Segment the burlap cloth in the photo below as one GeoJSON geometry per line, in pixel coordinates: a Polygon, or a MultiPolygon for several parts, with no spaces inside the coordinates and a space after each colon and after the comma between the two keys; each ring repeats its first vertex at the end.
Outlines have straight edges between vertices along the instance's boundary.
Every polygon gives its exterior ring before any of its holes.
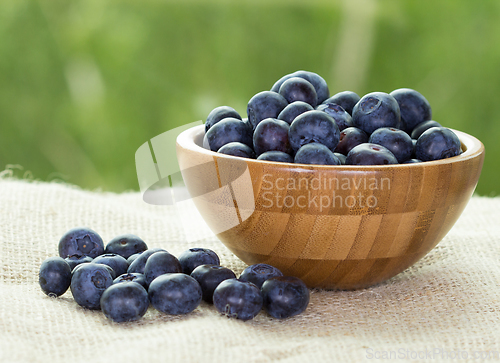
{"type": "Polygon", "coordinates": [[[341,362],[385,359],[415,361],[430,360],[439,361],[460,360],[481,361],[480,357],[499,360],[500,345],[500,198],[473,197],[459,221],[439,245],[417,264],[385,283],[365,290],[346,292],[312,290],[309,306],[304,314],[285,320],[276,320],[261,312],[255,319],[245,322],[228,319],[218,314],[213,306],[203,303],[193,312],[185,316],[170,316],[159,313],[151,307],[143,319],[134,323],[117,324],[108,320],[98,311],[85,310],[75,303],[69,291],[60,298],[51,298],[43,294],[38,284],[38,272],[41,262],[47,257],[57,255],[57,241],[65,231],[76,226],[88,226],[95,230],[107,241],[118,234],[133,233],[142,237],[150,247],[162,247],[176,255],[190,247],[206,247],[215,250],[221,257],[221,263],[239,273],[246,267],[194,218],[188,218],[192,211],[180,211],[174,206],[152,206],[143,202],[139,193],[118,194],[86,191],[68,185],[17,180],[3,176],[0,182],[0,361],[5,362],[255,362],[341,362]]]}

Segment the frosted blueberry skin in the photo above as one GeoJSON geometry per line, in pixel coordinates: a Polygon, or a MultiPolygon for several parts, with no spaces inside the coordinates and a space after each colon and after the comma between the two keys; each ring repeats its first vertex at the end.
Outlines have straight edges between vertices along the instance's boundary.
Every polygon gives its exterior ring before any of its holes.
{"type": "Polygon", "coordinates": [[[39,270],[39,283],[42,290],[46,295],[53,296],[60,296],[67,291],[71,283],[71,268],[67,262],[61,257],[50,257],[43,261],[39,270]]]}
{"type": "Polygon", "coordinates": [[[341,165],[341,162],[333,152],[323,144],[315,143],[310,143],[303,146],[299,149],[295,155],[294,159],[294,163],[306,164],[323,165],[341,165]]]}
{"type": "Polygon", "coordinates": [[[142,254],[142,252],[138,253],[136,253],[132,255],[127,258],[127,261],[129,264],[130,267],[130,264],[142,254]]]}
{"type": "Polygon", "coordinates": [[[275,267],[268,264],[261,263],[257,264],[251,265],[244,269],[239,278],[240,281],[245,281],[250,282],[256,285],[260,289],[263,283],[270,278],[279,276],[283,276],[281,271],[275,267]]]}
{"type": "Polygon", "coordinates": [[[77,266],[82,263],[88,263],[93,261],[93,258],[89,257],[91,256],[86,256],[72,255],[74,256],[69,256],[64,259],[69,265],[71,269],[71,272],[77,266]]]}
{"type": "Polygon", "coordinates": [[[352,118],[350,114],[344,110],[341,106],[334,103],[324,103],[319,105],[316,109],[324,112],[331,116],[335,121],[340,131],[353,126],[352,122],[352,118]]]}
{"type": "Polygon", "coordinates": [[[129,264],[129,268],[127,270],[128,273],[141,273],[143,274],[146,263],[150,256],[157,252],[166,250],[159,248],[151,248],[146,251],[142,252],[134,261],[129,264]]]}
{"type": "Polygon", "coordinates": [[[461,152],[461,143],[457,135],[449,129],[444,127],[434,127],[425,131],[417,140],[415,147],[416,158],[423,161],[428,161],[439,160],[459,155],[461,152]]]}
{"type": "Polygon", "coordinates": [[[274,277],[267,280],[263,283],[261,290],[263,298],[263,306],[268,314],[275,318],[282,319],[291,317],[302,313],[307,307],[309,303],[309,290],[303,281],[298,278],[287,276],[285,277],[274,277]]]}
{"type": "Polygon", "coordinates": [[[400,108],[401,122],[401,129],[410,134],[413,129],[420,123],[432,119],[432,112],[430,104],[424,96],[415,90],[407,88],[395,89],[390,93],[397,101],[400,108]]]}
{"type": "Polygon", "coordinates": [[[411,138],[415,140],[417,140],[420,136],[423,133],[427,130],[433,127],[442,127],[442,125],[436,121],[432,120],[428,120],[423,122],[419,124],[412,130],[411,134],[411,138]]]}
{"type": "Polygon", "coordinates": [[[246,158],[255,159],[256,155],[253,149],[247,145],[239,142],[230,142],[230,143],[223,145],[218,151],[218,152],[223,154],[246,158]]]}
{"type": "Polygon", "coordinates": [[[308,71],[300,70],[293,73],[288,74],[282,77],[272,86],[271,91],[278,92],[281,86],[284,82],[290,78],[295,77],[299,77],[304,79],[311,83],[314,87],[317,95],[317,104],[321,104],[325,100],[330,97],[329,89],[326,81],[322,77],[315,73],[308,71]]]}
{"type": "Polygon", "coordinates": [[[268,151],[261,154],[257,157],[257,160],[263,160],[277,162],[282,162],[293,163],[294,161],[294,156],[293,158],[290,154],[280,151],[268,151]]]}
{"type": "Polygon", "coordinates": [[[353,108],[352,118],[353,126],[357,127],[369,134],[381,127],[387,127],[400,128],[400,112],[398,103],[394,97],[384,92],[372,92],[362,97],[358,103],[353,108]]]}
{"type": "Polygon", "coordinates": [[[352,115],[353,108],[360,99],[360,96],[355,93],[351,91],[344,91],[336,94],[325,100],[322,104],[333,103],[337,104],[340,106],[347,112],[352,115]]]}
{"type": "Polygon", "coordinates": [[[85,308],[97,310],[100,309],[100,299],[103,293],[113,282],[112,269],[107,265],[92,263],[81,264],[74,269],[73,271],[70,288],[75,301],[81,306],[85,308]]]}
{"type": "Polygon", "coordinates": [[[60,257],[65,258],[69,256],[89,256],[93,258],[104,253],[104,244],[102,238],[94,231],[89,228],[79,227],[68,230],[60,239],[58,247],[60,257]]]}
{"type": "Polygon", "coordinates": [[[313,110],[301,114],[291,123],[289,130],[289,141],[292,148],[295,152],[300,149],[303,145],[314,142],[323,144],[333,151],[339,142],[340,135],[340,131],[333,118],[323,111],[313,110]]]}
{"type": "Polygon", "coordinates": [[[249,123],[254,130],[261,121],[268,118],[276,118],[280,113],[288,104],[285,98],[277,92],[267,91],[263,91],[254,95],[249,101],[247,105],[247,114],[249,123]]]}
{"type": "Polygon", "coordinates": [[[339,142],[336,147],[334,151],[346,156],[352,148],[360,144],[368,142],[369,136],[362,130],[358,128],[354,127],[348,127],[340,132],[339,142]]]}
{"type": "Polygon", "coordinates": [[[297,77],[291,77],[284,82],[280,87],[279,92],[287,101],[289,103],[297,101],[301,101],[311,105],[314,109],[317,105],[317,95],[314,86],[308,81],[303,78],[297,77]]]}
{"type": "Polygon", "coordinates": [[[117,284],[111,286],[105,290],[100,299],[100,307],[106,318],[118,323],[136,321],[145,315],[149,306],[149,300],[148,293],[140,284],[117,284]]]}
{"type": "Polygon", "coordinates": [[[296,101],[287,105],[280,113],[277,118],[286,122],[290,125],[296,117],[304,112],[314,110],[312,106],[307,103],[300,101],[296,101]]]}
{"type": "Polygon", "coordinates": [[[390,150],[380,145],[369,143],[364,143],[355,147],[347,154],[346,161],[346,165],[385,165],[398,164],[397,160],[390,150]]]}
{"type": "Polygon", "coordinates": [[[211,111],[207,117],[205,124],[205,133],[215,124],[225,118],[231,117],[237,119],[242,120],[240,115],[234,108],[227,106],[220,106],[215,108],[211,111]]]}
{"type": "Polygon", "coordinates": [[[135,235],[131,234],[124,234],[115,237],[109,241],[105,248],[105,253],[110,253],[117,254],[127,259],[132,255],[138,253],[142,252],[148,249],[147,244],[139,237],[135,235]]]}
{"type": "Polygon", "coordinates": [[[192,271],[191,275],[200,285],[202,290],[203,300],[209,303],[213,303],[213,293],[216,288],[222,281],[233,278],[237,278],[233,271],[225,267],[218,265],[213,265],[205,264],[197,267],[192,271]]]}
{"type": "Polygon", "coordinates": [[[109,253],[98,256],[90,263],[98,263],[102,264],[107,265],[112,268],[116,276],[119,276],[127,272],[129,265],[126,259],[121,256],[116,254],[109,253]]]}
{"type": "Polygon", "coordinates": [[[194,310],[200,303],[202,299],[202,291],[198,282],[191,276],[181,273],[169,273],[158,277],[150,284],[148,292],[150,301],[154,308],[161,312],[172,315],[186,314],[194,310]]]}
{"type": "Polygon", "coordinates": [[[398,163],[402,163],[411,158],[413,150],[413,143],[411,137],[405,132],[401,130],[393,128],[379,128],[372,133],[368,141],[370,143],[381,145],[385,147],[392,152],[398,161],[398,163]]]}
{"type": "Polygon", "coordinates": [[[210,150],[217,151],[226,144],[232,142],[240,142],[249,146],[252,147],[252,130],[247,124],[236,118],[225,118],[214,125],[207,131],[206,136],[209,147],[210,145],[210,150]]]}
{"type": "Polygon", "coordinates": [[[261,311],[263,304],[263,299],[259,288],[254,284],[250,282],[237,279],[227,279],[220,283],[215,290],[213,296],[213,304],[218,311],[230,318],[236,318],[244,321],[252,319],[261,311]]]}
{"type": "Polygon", "coordinates": [[[177,258],[173,255],[166,251],[158,251],[150,256],[147,260],[144,269],[144,273],[146,280],[146,282],[149,286],[153,280],[162,275],[169,273],[182,273],[182,268],[177,258]]]}
{"type": "Polygon", "coordinates": [[[140,284],[142,286],[147,290],[148,288],[144,274],[136,273],[126,273],[117,277],[113,280],[113,284],[125,283],[129,283],[132,282],[140,284]]]}
{"type": "Polygon", "coordinates": [[[218,265],[220,264],[220,260],[217,254],[213,251],[209,249],[203,248],[192,248],[185,251],[179,255],[178,259],[181,265],[183,273],[190,275],[193,270],[197,267],[205,264],[218,265]]]}
{"type": "Polygon", "coordinates": [[[253,135],[253,147],[257,156],[267,151],[271,151],[273,150],[280,151],[291,154],[293,151],[289,141],[289,124],[286,122],[278,119],[268,118],[260,122],[255,129],[253,135]]]}

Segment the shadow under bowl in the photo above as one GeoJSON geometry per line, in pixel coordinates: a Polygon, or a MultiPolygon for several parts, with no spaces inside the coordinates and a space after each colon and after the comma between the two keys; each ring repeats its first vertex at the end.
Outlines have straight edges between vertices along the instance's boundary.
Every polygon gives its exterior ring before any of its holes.
{"type": "Polygon", "coordinates": [[[284,274],[299,277],[310,287],[330,289],[361,289],[385,281],[410,267],[436,246],[450,230],[465,208],[477,185],[484,159],[484,146],[479,140],[465,133],[453,130],[461,140],[463,153],[456,157],[430,162],[381,166],[330,166],[283,163],[240,158],[214,152],[203,148],[204,124],[185,131],[177,137],[177,155],[185,185],[202,217],[224,245],[247,264],[266,263],[279,268],[284,274]]]}

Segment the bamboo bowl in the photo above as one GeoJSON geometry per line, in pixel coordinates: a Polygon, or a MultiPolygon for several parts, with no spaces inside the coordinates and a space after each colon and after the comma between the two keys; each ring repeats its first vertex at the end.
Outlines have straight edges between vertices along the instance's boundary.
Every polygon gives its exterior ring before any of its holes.
{"type": "Polygon", "coordinates": [[[452,227],[466,206],[478,182],[484,158],[484,146],[479,140],[467,134],[454,130],[461,140],[463,153],[453,158],[423,163],[382,166],[329,166],[281,163],[240,158],[213,152],[203,148],[204,124],[184,131],[177,137],[177,156],[183,179],[198,210],[208,225],[224,245],[247,264],[268,263],[280,269],[284,274],[299,277],[310,287],[330,289],[354,289],[365,288],[384,281],[407,269],[433,249],[452,227]]]}

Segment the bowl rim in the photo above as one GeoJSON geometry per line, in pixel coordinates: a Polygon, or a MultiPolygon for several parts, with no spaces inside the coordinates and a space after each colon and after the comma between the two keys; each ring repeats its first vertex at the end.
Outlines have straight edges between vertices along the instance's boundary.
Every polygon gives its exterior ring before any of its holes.
{"type": "Polygon", "coordinates": [[[274,165],[278,167],[284,167],[301,169],[338,170],[386,170],[389,168],[418,168],[426,166],[449,164],[460,162],[475,158],[484,153],[485,149],[483,143],[473,136],[464,132],[449,128],[452,131],[460,138],[462,149],[466,149],[459,155],[444,159],[416,163],[381,165],[331,165],[309,164],[278,162],[239,157],[209,150],[203,147],[203,137],[205,133],[205,125],[201,124],[188,129],[179,134],[176,140],[176,145],[186,149],[195,152],[218,158],[243,160],[251,164],[274,165]]]}

